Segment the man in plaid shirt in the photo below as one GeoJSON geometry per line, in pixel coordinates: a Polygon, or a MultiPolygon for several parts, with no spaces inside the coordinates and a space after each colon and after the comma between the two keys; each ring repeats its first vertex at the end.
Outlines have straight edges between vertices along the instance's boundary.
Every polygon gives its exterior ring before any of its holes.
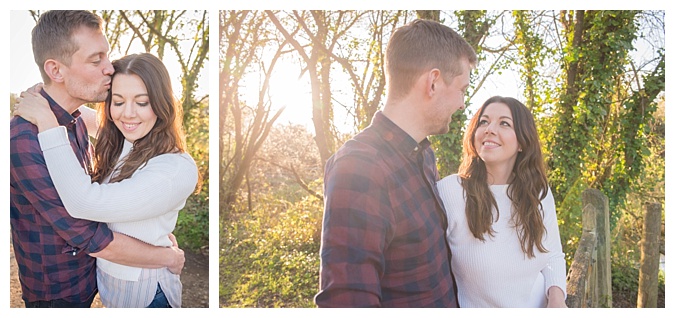
{"type": "Polygon", "coordinates": [[[456,292],[450,266],[450,253],[446,238],[447,218],[436,187],[438,176],[434,153],[426,136],[448,133],[451,115],[458,109],[463,109],[465,92],[469,85],[469,74],[476,62],[476,54],[469,44],[453,30],[437,22],[417,20],[396,30],[389,41],[386,52],[387,100],[382,111],[376,113],[370,126],[348,141],[328,160],[325,169],[325,207],[322,232],[320,280],[320,291],[314,298],[318,307],[457,307],[456,292]]]}
{"type": "MultiPolygon", "coordinates": [[[[89,307],[97,293],[95,257],[100,257],[119,263],[132,266],[153,268],[168,267],[175,273],[180,273],[185,260],[183,251],[176,247],[169,248],[152,246],[127,236],[113,232],[104,224],[70,217],[65,209],[51,180],[37,138],[38,128],[20,117],[13,117],[10,122],[10,220],[14,250],[19,269],[19,277],[26,307],[89,307]]],[[[91,148],[86,127],[78,107],[87,102],[101,102],[107,97],[113,71],[112,65],[108,58],[109,45],[101,30],[101,19],[89,11],[49,11],[42,14],[33,32],[32,38],[34,55],[45,83],[41,94],[46,98],[59,123],[67,128],[72,147],[84,169],[91,171],[91,148]]]]}

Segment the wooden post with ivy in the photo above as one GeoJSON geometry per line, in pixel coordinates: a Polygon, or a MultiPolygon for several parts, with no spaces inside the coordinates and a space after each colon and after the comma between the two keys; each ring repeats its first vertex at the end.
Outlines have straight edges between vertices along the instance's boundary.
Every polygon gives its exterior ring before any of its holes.
{"type": "Polygon", "coordinates": [[[597,304],[597,284],[595,284],[597,251],[596,247],[597,239],[596,223],[598,210],[595,206],[584,201],[582,213],[582,234],[568,274],[567,285],[567,298],[566,303],[569,308],[582,308],[595,307],[597,304]]]}
{"type": "Polygon", "coordinates": [[[567,306],[571,308],[586,308],[611,307],[612,302],[611,281],[611,262],[609,256],[609,220],[608,199],[601,191],[594,189],[588,189],[583,192],[582,201],[583,206],[582,217],[582,225],[583,231],[569,271],[567,282],[567,306]]]}
{"type": "Polygon", "coordinates": [[[659,241],[661,226],[661,203],[652,203],[646,205],[645,214],[643,224],[643,236],[640,245],[641,254],[637,303],[637,308],[657,308],[658,290],[659,258],[660,254],[659,249],[659,241]]]}
{"type": "Polygon", "coordinates": [[[597,307],[604,308],[612,308],[611,262],[609,206],[608,198],[600,190],[594,189],[588,189],[583,192],[583,199],[584,205],[591,204],[597,209],[596,219],[597,247],[597,274],[598,302],[597,307]]]}

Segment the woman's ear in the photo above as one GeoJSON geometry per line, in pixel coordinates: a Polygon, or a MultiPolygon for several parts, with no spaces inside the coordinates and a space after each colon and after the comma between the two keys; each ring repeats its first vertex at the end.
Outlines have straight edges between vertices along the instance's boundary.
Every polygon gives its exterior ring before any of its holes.
{"type": "Polygon", "coordinates": [[[63,82],[63,73],[62,75],[61,70],[62,65],[61,63],[53,59],[47,59],[44,64],[44,68],[46,75],[50,78],[52,82],[63,82]]]}

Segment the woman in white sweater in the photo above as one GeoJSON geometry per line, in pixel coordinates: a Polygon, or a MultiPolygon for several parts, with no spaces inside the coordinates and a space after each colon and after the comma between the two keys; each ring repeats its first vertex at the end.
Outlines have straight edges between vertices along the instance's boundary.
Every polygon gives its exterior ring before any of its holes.
{"type": "MultiPolygon", "coordinates": [[[[198,171],[195,163],[185,149],[180,106],[175,99],[167,69],[157,57],[145,53],[126,56],[112,63],[115,69],[110,93],[104,105],[98,124],[91,120],[86,120],[89,131],[98,131],[95,152],[95,165],[90,175],[79,163],[70,145],[65,127],[59,125],[49,107],[39,93],[28,93],[15,113],[36,124],[40,132],[38,137],[51,178],[68,213],[73,217],[108,223],[109,229],[157,246],[169,246],[173,245],[171,233],[174,229],[179,212],[199,181],[198,171]]],[[[121,265],[98,258],[97,263],[97,277],[100,297],[105,307],[181,307],[182,287],[179,276],[172,273],[166,268],[150,269],[121,265]]]]}
{"type": "Polygon", "coordinates": [[[463,140],[463,158],[458,173],[444,178],[437,184],[448,218],[447,238],[452,254],[451,266],[456,279],[460,307],[565,307],[566,265],[562,249],[556,215],[554,200],[547,181],[538,135],[532,114],[522,103],[512,98],[496,96],[487,100],[470,122],[463,140]]]}

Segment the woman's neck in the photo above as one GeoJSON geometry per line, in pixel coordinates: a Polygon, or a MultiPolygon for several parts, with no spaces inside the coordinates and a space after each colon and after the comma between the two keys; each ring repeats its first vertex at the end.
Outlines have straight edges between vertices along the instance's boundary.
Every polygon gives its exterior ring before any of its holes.
{"type": "Polygon", "coordinates": [[[487,179],[488,185],[501,185],[510,184],[513,178],[513,167],[502,166],[496,167],[486,166],[488,177],[487,179]]]}

